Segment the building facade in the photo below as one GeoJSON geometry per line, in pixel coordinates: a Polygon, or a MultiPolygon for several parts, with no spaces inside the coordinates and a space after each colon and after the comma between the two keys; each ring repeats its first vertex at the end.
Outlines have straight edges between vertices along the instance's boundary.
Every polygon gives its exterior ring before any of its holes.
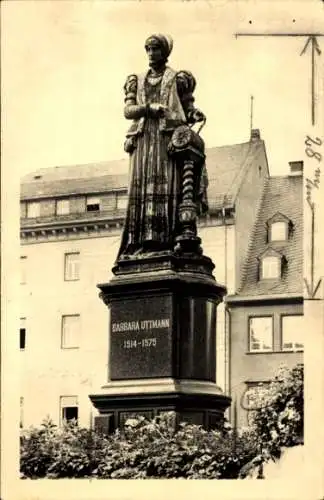
{"type": "MultiPolygon", "coordinates": [[[[109,312],[98,297],[97,284],[109,281],[112,276],[111,270],[118,252],[122,227],[127,201],[128,160],[42,169],[23,178],[21,186],[21,324],[20,333],[22,426],[38,425],[48,415],[58,424],[63,420],[77,417],[81,425],[92,426],[95,411],[87,395],[95,392],[108,381],[109,312]]],[[[246,294],[247,263],[251,257],[251,246],[268,188],[271,183],[265,147],[258,130],[253,130],[249,142],[207,150],[208,188],[209,214],[199,220],[199,234],[205,254],[214,260],[216,280],[227,286],[228,297],[243,298],[246,294]]],[[[223,302],[217,308],[217,353],[216,382],[229,395],[238,378],[245,380],[248,365],[242,363],[238,376],[232,367],[240,351],[233,351],[236,336],[247,336],[234,310],[229,314],[230,302],[223,302]],[[235,320],[238,325],[233,335],[235,320]]],[[[278,209],[283,216],[294,220],[294,213],[278,209]]],[[[272,244],[271,251],[282,251],[272,244]]]]}
{"type": "Polygon", "coordinates": [[[261,390],[277,372],[280,366],[284,365],[290,368],[303,361],[304,340],[303,301],[303,167],[302,162],[291,162],[289,176],[268,178],[260,208],[251,237],[248,256],[242,270],[241,285],[234,295],[227,295],[226,305],[230,323],[230,335],[228,341],[231,394],[236,406],[237,423],[242,426],[249,422],[249,397],[250,389],[261,390]]]}

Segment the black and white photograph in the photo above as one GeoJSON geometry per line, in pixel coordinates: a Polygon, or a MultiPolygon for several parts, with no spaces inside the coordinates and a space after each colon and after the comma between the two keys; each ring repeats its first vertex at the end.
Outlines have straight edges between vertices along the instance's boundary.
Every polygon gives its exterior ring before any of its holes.
{"type": "Polygon", "coordinates": [[[324,359],[324,261],[322,249],[324,136],[324,1],[220,1],[5,0],[1,10],[2,121],[1,232],[1,500],[195,498],[319,500],[324,497],[323,465],[324,359]]]}

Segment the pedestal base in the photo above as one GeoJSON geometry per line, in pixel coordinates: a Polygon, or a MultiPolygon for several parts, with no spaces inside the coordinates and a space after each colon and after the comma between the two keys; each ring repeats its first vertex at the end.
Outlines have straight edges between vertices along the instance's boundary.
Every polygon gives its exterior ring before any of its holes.
{"type": "Polygon", "coordinates": [[[187,421],[213,429],[223,422],[224,411],[230,405],[230,398],[224,396],[216,383],[216,308],[226,291],[222,285],[218,284],[212,274],[214,265],[207,256],[191,254],[178,256],[174,254],[161,253],[120,261],[114,270],[115,276],[109,283],[99,285],[101,298],[110,309],[109,381],[98,394],[90,395],[91,402],[101,412],[95,424],[107,432],[124,425],[125,420],[136,414],[141,414],[149,419],[164,411],[175,411],[178,421],[187,421]]]}
{"type": "MultiPolygon", "coordinates": [[[[215,282],[212,272],[215,266],[210,258],[201,254],[201,253],[165,250],[167,251],[159,251],[125,257],[118,261],[112,270],[116,277],[113,281],[131,276],[133,278],[144,279],[148,276],[152,277],[152,273],[162,274],[166,272],[189,272],[195,275],[209,277],[215,282]]],[[[200,238],[195,237],[196,242],[197,239],[200,244],[200,238]]]]}
{"type": "Polygon", "coordinates": [[[127,420],[137,415],[143,416],[147,419],[151,419],[163,412],[174,411],[176,415],[176,422],[184,421],[192,424],[201,425],[207,429],[221,428],[226,408],[230,405],[230,398],[223,395],[221,390],[214,383],[186,380],[161,379],[146,381],[129,381],[122,383],[110,383],[103,387],[101,393],[90,396],[92,403],[100,411],[100,416],[96,418],[95,425],[98,430],[108,433],[117,428],[122,428],[127,420]]]}

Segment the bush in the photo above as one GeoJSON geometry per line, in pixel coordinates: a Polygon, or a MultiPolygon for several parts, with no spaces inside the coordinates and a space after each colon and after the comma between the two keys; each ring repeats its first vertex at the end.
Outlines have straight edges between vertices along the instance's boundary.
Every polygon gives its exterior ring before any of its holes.
{"type": "Polygon", "coordinates": [[[276,457],[280,456],[280,451],[282,447],[288,447],[297,445],[303,443],[304,417],[304,382],[303,384],[304,372],[303,365],[299,364],[291,370],[285,367],[281,368],[277,375],[264,392],[261,397],[259,392],[255,396],[255,405],[257,409],[251,412],[252,427],[259,437],[265,451],[269,453],[271,457],[276,457]]]}
{"type": "Polygon", "coordinates": [[[199,426],[182,423],[176,431],[171,421],[173,414],[164,414],[149,422],[142,419],[133,419],[128,422],[123,439],[126,452],[124,458],[122,468],[111,470],[111,460],[108,459],[108,468],[105,463],[101,464],[100,477],[126,478],[187,478],[191,479],[226,478],[234,478],[238,476],[241,466],[249,461],[256,454],[255,442],[244,436],[236,439],[236,448],[234,444],[234,436],[233,432],[223,433],[216,431],[207,431],[199,426]]]}
{"type": "Polygon", "coordinates": [[[22,431],[20,441],[20,467],[22,475],[28,477],[45,477],[49,467],[53,459],[53,449],[55,445],[56,433],[56,426],[49,420],[45,420],[39,429],[31,428],[27,431],[22,431]]]}
{"type": "Polygon", "coordinates": [[[176,429],[174,412],[167,412],[149,422],[142,417],[132,418],[127,421],[123,432],[117,431],[113,435],[105,436],[92,430],[80,428],[74,423],[69,423],[58,429],[49,419],[38,429],[32,428],[21,433],[21,475],[26,478],[78,478],[82,477],[136,479],[143,478],[232,479],[248,476],[250,470],[260,465],[260,477],[262,477],[262,463],[269,458],[279,458],[281,447],[301,444],[303,433],[303,366],[299,365],[292,370],[282,369],[262,396],[255,394],[255,408],[252,412],[252,426],[244,430],[233,430],[226,426],[220,431],[206,431],[202,427],[183,423],[176,429]]]}
{"type": "Polygon", "coordinates": [[[93,471],[98,465],[106,452],[107,438],[89,429],[80,428],[74,423],[65,424],[62,428],[56,427],[50,420],[46,420],[39,429],[33,428],[22,432],[20,443],[20,469],[22,477],[35,478],[40,478],[45,477],[52,478],[75,477],[91,477],[93,471]]]}
{"type": "Polygon", "coordinates": [[[242,466],[250,461],[256,454],[256,438],[251,432],[237,437],[232,431],[225,432],[207,431],[196,425],[182,424],[176,431],[173,424],[173,413],[166,413],[148,422],[142,417],[128,421],[123,433],[118,431],[110,436],[104,436],[88,429],[79,428],[74,424],[68,424],[61,428],[57,428],[50,422],[45,422],[40,429],[31,429],[23,433],[21,440],[21,472],[23,477],[36,478],[40,477],[55,478],[71,477],[124,478],[186,478],[190,479],[227,478],[237,478],[242,466]]]}

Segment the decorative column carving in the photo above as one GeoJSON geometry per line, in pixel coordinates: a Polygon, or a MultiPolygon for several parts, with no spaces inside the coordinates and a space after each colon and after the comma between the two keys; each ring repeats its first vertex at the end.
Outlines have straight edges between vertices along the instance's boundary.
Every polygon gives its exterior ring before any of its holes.
{"type": "Polygon", "coordinates": [[[175,156],[178,168],[182,170],[182,185],[181,202],[178,209],[178,214],[180,225],[180,233],[176,238],[175,252],[180,253],[193,253],[201,255],[202,251],[200,246],[201,240],[197,235],[197,199],[202,168],[205,160],[204,147],[204,143],[199,133],[205,122],[204,120],[198,132],[193,131],[191,127],[187,125],[180,126],[173,133],[169,147],[169,154],[175,156]]]}

